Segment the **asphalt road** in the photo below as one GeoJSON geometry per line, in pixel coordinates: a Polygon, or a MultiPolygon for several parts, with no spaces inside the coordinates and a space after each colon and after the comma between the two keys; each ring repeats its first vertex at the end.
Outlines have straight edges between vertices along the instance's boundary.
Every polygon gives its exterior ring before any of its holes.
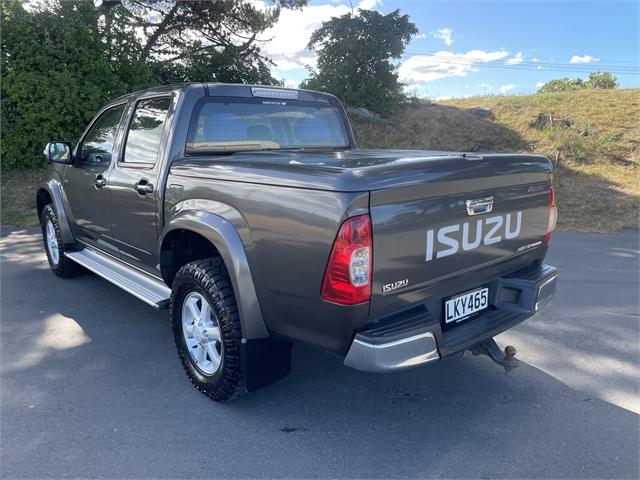
{"type": "Polygon", "coordinates": [[[117,477],[124,478],[207,477],[435,477],[638,478],[640,445],[638,231],[609,235],[561,232],[555,233],[548,261],[561,269],[557,296],[543,312],[498,338],[498,343],[515,345],[524,364],[508,375],[487,359],[470,356],[395,375],[365,374],[345,368],[338,359],[304,347],[295,347],[293,373],[283,381],[233,403],[219,405],[194,391],[180,368],[169,331],[166,313],[156,311],[90,273],[71,280],[57,279],[48,269],[36,230],[4,230],[0,243],[2,261],[0,353],[1,407],[0,474],[4,477],[117,477]]]}

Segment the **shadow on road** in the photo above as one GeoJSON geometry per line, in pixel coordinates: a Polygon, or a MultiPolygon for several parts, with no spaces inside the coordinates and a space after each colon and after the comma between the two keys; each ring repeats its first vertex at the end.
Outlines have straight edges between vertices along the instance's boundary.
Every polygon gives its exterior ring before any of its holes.
{"type": "MultiPolygon", "coordinates": [[[[165,312],[157,312],[89,272],[72,280],[57,279],[45,267],[39,239],[30,232],[15,232],[0,240],[2,259],[1,387],[1,477],[326,477],[454,477],[637,478],[639,440],[638,415],[579,389],[572,388],[529,363],[551,334],[546,318],[531,319],[535,326],[517,332],[530,354],[520,357],[526,363],[508,375],[486,358],[455,358],[435,366],[392,375],[366,374],[342,367],[341,360],[303,346],[295,346],[292,375],[280,382],[230,404],[217,405],[191,388],[178,363],[165,312]]],[[[620,350],[614,338],[599,351],[600,362],[626,361],[629,352],[620,350]]],[[[553,359],[574,368],[570,354],[553,359]]]]}

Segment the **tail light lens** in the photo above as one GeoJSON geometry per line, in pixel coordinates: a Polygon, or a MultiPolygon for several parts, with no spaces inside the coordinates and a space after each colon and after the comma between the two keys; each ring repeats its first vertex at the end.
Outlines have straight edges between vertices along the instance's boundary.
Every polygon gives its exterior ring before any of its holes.
{"type": "Polygon", "coordinates": [[[370,215],[362,215],[348,218],[342,225],[333,246],[324,277],[321,292],[321,298],[327,301],[347,305],[351,305],[369,301],[371,296],[372,244],[372,229],[370,215]]]}
{"type": "Polygon", "coordinates": [[[555,201],[555,191],[553,185],[549,192],[549,216],[547,230],[545,237],[544,244],[549,245],[551,238],[551,234],[556,228],[557,219],[558,215],[557,207],[555,201]]]}

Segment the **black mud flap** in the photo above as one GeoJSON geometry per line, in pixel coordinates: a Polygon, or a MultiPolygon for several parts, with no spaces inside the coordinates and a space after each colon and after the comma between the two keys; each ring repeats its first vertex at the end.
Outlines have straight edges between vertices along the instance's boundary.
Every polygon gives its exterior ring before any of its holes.
{"type": "Polygon", "coordinates": [[[289,374],[291,363],[291,352],[292,344],[267,338],[263,339],[242,340],[243,357],[245,360],[245,383],[247,391],[253,391],[271,384],[283,378],[289,374]]]}

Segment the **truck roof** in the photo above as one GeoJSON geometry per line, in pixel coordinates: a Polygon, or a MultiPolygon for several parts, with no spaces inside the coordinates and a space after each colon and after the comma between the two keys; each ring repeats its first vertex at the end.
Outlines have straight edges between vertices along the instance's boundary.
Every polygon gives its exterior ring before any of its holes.
{"type": "Polygon", "coordinates": [[[278,86],[250,84],[211,82],[187,82],[175,84],[162,85],[141,90],[122,95],[112,100],[112,102],[132,97],[140,96],[146,93],[167,91],[179,89],[198,88],[204,87],[206,92],[207,96],[240,97],[249,98],[257,97],[272,98],[281,100],[292,99],[325,103],[338,103],[337,98],[331,94],[302,89],[296,89],[278,86]],[[284,97],[276,95],[276,91],[289,92],[297,97],[284,97]],[[254,93],[258,89],[262,89],[263,95],[254,93]],[[269,95],[269,92],[273,92],[273,96],[269,95]]]}

